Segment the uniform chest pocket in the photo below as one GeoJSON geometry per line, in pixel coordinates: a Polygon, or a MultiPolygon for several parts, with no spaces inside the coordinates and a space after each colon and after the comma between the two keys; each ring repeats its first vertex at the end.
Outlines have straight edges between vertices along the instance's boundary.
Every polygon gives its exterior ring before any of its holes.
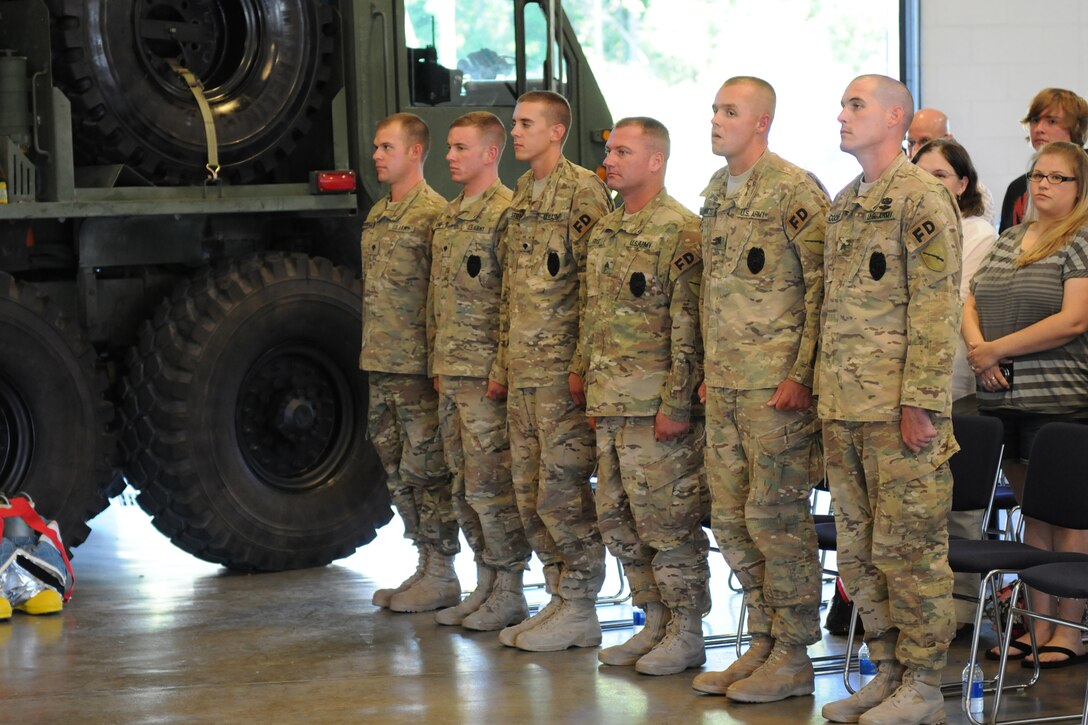
{"type": "Polygon", "coordinates": [[[784,244],[783,240],[772,238],[768,222],[746,221],[734,224],[732,237],[729,241],[728,248],[732,276],[745,282],[750,289],[757,292],[773,292],[776,284],[776,273],[781,265],[780,257],[784,244]]]}
{"type": "Polygon", "coordinates": [[[533,290],[542,291],[554,289],[557,284],[565,284],[571,281],[577,282],[573,256],[565,244],[561,234],[549,234],[545,239],[537,241],[528,251],[523,253],[529,255],[521,261],[529,267],[527,276],[529,285],[533,290]]]}
{"type": "Polygon", "coordinates": [[[490,235],[479,235],[469,241],[457,262],[457,270],[452,270],[454,282],[462,289],[471,290],[477,289],[496,290],[501,286],[501,271],[493,252],[490,235]]]}
{"type": "Polygon", "coordinates": [[[856,288],[862,291],[867,291],[874,296],[897,304],[907,302],[908,296],[905,281],[906,277],[904,251],[901,243],[895,239],[891,229],[884,233],[879,229],[871,234],[861,253],[854,261],[854,279],[856,288]]]}
{"type": "Polygon", "coordinates": [[[663,285],[658,274],[658,254],[649,252],[636,252],[617,266],[617,271],[623,270],[623,274],[615,276],[617,300],[622,304],[638,309],[648,309],[663,305],[665,298],[665,293],[663,285]]]}

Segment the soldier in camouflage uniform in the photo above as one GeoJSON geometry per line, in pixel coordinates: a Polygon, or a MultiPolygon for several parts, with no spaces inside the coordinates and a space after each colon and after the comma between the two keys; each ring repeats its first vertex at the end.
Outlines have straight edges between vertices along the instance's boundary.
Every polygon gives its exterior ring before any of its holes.
{"type": "Polygon", "coordinates": [[[498,180],[498,166],[506,138],[502,122],[490,112],[473,112],[456,119],[449,130],[447,159],[452,179],[463,186],[463,192],[440,214],[433,227],[431,282],[427,305],[429,334],[432,339],[431,370],[439,396],[439,414],[446,459],[453,475],[452,497],[459,523],[475,555],[478,573],[476,590],[461,603],[436,613],[436,622],[479,631],[496,630],[525,619],[529,615],[522,589],[522,576],[530,553],[513,493],[504,398],[487,395],[487,382],[498,344],[499,311],[504,250],[499,241],[499,228],[513,193],[498,180]]]}
{"type": "Polygon", "coordinates": [[[598,531],[589,479],[594,462],[593,433],[586,421],[580,363],[574,359],[578,334],[579,294],[585,271],[586,243],[591,227],[612,208],[605,186],[594,173],[572,164],[561,155],[571,118],[569,104],[560,94],[536,90],[523,95],[515,108],[512,136],[516,159],[531,164],[516,186],[502,243],[506,246],[498,354],[490,376],[489,393],[509,396],[507,408],[515,493],[524,528],[532,548],[543,563],[551,602],[533,617],[500,632],[500,643],[531,651],[552,651],[574,646],[597,646],[602,638],[594,601],[604,578],[604,550],[598,531]]]}
{"type": "Polygon", "coordinates": [[[960,323],[959,283],[961,230],[953,198],[942,184],[904,158],[899,144],[911,120],[913,101],[903,84],[883,76],[860,76],[847,87],[839,117],[842,149],[857,158],[864,172],[837,195],[828,216],[818,389],[829,483],[838,515],[838,564],[844,584],[859,608],[871,657],[878,665],[878,676],[851,697],[824,706],[822,713],[827,720],[878,725],[945,722],[940,676],[954,628],[951,573],[947,560],[947,523],[952,483],[947,461],[957,449],[951,426],[951,370],[960,323]]]}
{"type": "Polygon", "coordinates": [[[604,164],[609,187],[623,196],[624,206],[600,219],[590,235],[579,353],[586,385],[587,411],[597,431],[598,475],[596,498],[599,529],[608,549],[621,561],[632,591],[632,603],[646,610],[646,626],[623,644],[601,650],[599,660],[608,665],[634,665],[638,672],[653,675],[673,674],[705,663],[701,618],[709,608],[707,538],[700,525],[706,511],[702,467],[702,420],[692,418],[692,398],[701,375],[698,318],[700,273],[698,218],[665,193],[664,178],[669,151],[669,132],[659,121],[640,117],[618,121],[607,142],[604,164]]]}
{"type": "Polygon", "coordinates": [[[376,591],[372,602],[399,612],[426,611],[454,605],[460,600],[460,586],[451,564],[459,548],[457,523],[451,505],[449,476],[443,458],[438,426],[437,395],[428,374],[428,345],[425,315],[431,258],[431,225],[447,203],[423,180],[423,164],[430,140],[426,124],[413,114],[400,113],[384,119],[375,132],[373,157],[378,179],[389,186],[391,192],[373,206],[364,224],[361,238],[363,301],[363,323],[360,368],[369,372],[368,431],[382,461],[393,502],[404,523],[406,537],[413,541],[419,552],[419,568],[396,588],[376,591]]]}
{"type": "Polygon", "coordinates": [[[773,88],[760,78],[738,77],[727,80],[715,97],[711,148],[729,162],[713,176],[704,193],[702,236],[704,266],[702,314],[706,369],[701,395],[707,403],[706,464],[713,509],[712,523],[719,548],[743,587],[752,639],[749,649],[725,671],[701,673],[693,682],[694,689],[744,702],[769,702],[813,693],[814,673],[806,646],[819,641],[820,565],[808,499],[813,481],[820,477],[818,432],[812,390],[823,283],[823,242],[828,196],[814,176],[767,150],[776,99],[773,88]]]}

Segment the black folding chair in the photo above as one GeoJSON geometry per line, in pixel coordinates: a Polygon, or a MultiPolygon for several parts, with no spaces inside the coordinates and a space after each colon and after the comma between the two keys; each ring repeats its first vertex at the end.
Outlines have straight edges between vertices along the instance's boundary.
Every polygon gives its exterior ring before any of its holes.
{"type": "MultiPolygon", "coordinates": [[[[1043,426],[1036,435],[1027,472],[1022,507],[1023,516],[1064,528],[1088,529],[1088,487],[1085,473],[1088,469],[1088,425],[1055,422],[1043,426]]],[[[949,563],[953,571],[984,575],[980,581],[969,662],[971,669],[977,663],[982,621],[986,599],[990,599],[996,611],[998,607],[997,592],[1005,575],[1043,564],[1069,562],[1088,562],[1088,555],[1070,552],[1053,552],[1010,540],[951,540],[949,544],[949,563]]],[[[1004,641],[1009,638],[997,622],[999,640],[1004,641]]],[[[1036,677],[1014,689],[1023,689],[1035,683],[1036,677]]]]}

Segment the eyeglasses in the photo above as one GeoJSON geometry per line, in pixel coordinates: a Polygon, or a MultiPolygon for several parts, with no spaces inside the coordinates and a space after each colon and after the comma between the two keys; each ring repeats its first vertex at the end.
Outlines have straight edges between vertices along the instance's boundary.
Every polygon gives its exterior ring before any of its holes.
{"type": "Polygon", "coordinates": [[[1077,177],[1065,176],[1058,174],[1044,174],[1040,172],[1033,172],[1027,175],[1027,179],[1032,182],[1041,183],[1044,178],[1051,184],[1058,185],[1064,182],[1073,182],[1077,181],[1077,177]]]}

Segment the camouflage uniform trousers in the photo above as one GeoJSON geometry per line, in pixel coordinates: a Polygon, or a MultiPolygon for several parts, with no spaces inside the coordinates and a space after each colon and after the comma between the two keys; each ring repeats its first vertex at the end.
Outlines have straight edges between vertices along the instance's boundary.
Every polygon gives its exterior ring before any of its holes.
{"type": "Polygon", "coordinates": [[[478,561],[500,570],[523,570],[531,552],[524,533],[513,490],[505,402],[486,398],[488,380],[479,378],[442,375],[440,379],[439,416],[446,461],[453,476],[452,499],[457,519],[478,561]]]}
{"type": "Polygon", "coordinates": [[[596,493],[597,516],[602,537],[611,553],[621,561],[632,590],[632,603],[641,606],[651,601],[661,601],[670,609],[690,609],[703,616],[710,608],[708,555],[709,543],[701,524],[708,510],[702,460],[703,422],[699,419],[686,434],[667,442],[654,440],[654,417],[597,417],[598,478],[596,493]]]}
{"type": "Polygon", "coordinates": [[[767,405],[775,389],[739,390],[708,386],[706,403],[707,421],[706,467],[712,504],[712,526],[719,549],[744,590],[751,634],[765,634],[789,644],[808,645],[820,641],[819,608],[821,593],[820,569],[816,538],[809,501],[812,484],[819,475],[819,433],[814,409],[783,412],[767,405]]]}
{"type": "Polygon", "coordinates": [[[514,489],[525,533],[534,551],[545,566],[558,566],[560,573],[559,595],[565,599],[595,598],[604,580],[604,549],[597,526],[594,502],[589,480],[594,466],[594,434],[588,423],[584,410],[573,403],[567,385],[509,389],[507,406],[514,489]]]}
{"type": "Polygon", "coordinates": [[[370,371],[369,376],[369,399],[368,422],[369,434],[387,473],[387,483],[392,500],[404,523],[405,537],[420,545],[431,545],[442,555],[453,555],[459,552],[458,527],[452,505],[450,479],[443,457],[438,424],[438,398],[431,379],[425,376],[385,373],[370,371]]]}
{"type": "MultiPolygon", "coordinates": [[[[838,560],[840,574],[851,598],[857,603],[865,628],[872,660],[897,660],[908,667],[933,670],[943,667],[954,631],[953,578],[948,563],[947,518],[951,503],[952,477],[938,438],[915,458],[902,444],[899,421],[861,423],[824,420],[823,429],[828,479],[837,514],[838,560]],[[934,467],[931,460],[945,461],[934,467]]],[[[939,430],[951,427],[947,418],[934,421],[939,430]]]]}

